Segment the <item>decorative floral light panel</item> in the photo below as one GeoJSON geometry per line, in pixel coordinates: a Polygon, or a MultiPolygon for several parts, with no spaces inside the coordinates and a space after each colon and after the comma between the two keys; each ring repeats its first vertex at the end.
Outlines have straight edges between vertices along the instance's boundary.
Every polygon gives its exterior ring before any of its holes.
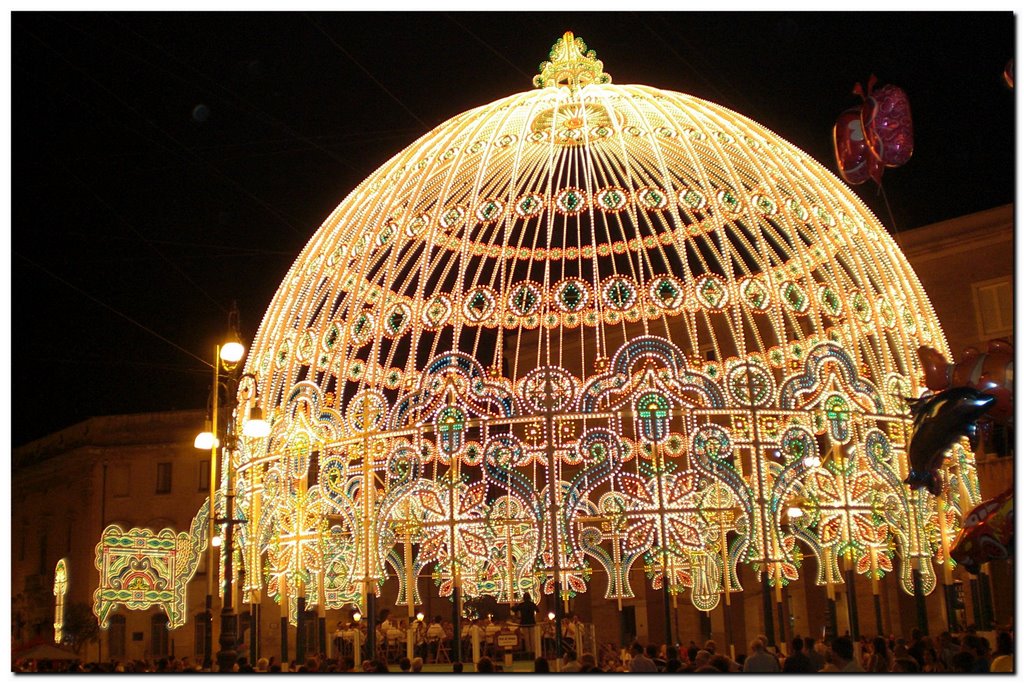
{"type": "Polygon", "coordinates": [[[107,628],[109,613],[119,605],[131,610],[146,610],[153,606],[162,607],[168,616],[167,629],[175,629],[185,624],[187,617],[187,586],[197,570],[201,553],[206,548],[209,504],[207,500],[193,519],[189,532],[176,532],[167,528],[154,532],[148,529],[134,528],[126,531],[115,525],[109,525],[103,532],[96,548],[95,566],[99,570],[100,582],[94,593],[94,611],[102,628],[107,628]]]}
{"type": "Polygon", "coordinates": [[[265,591],[294,610],[295,597],[333,609],[355,604],[386,581],[398,581],[400,605],[408,598],[407,573],[432,577],[440,594],[491,595],[508,602],[524,591],[575,594],[596,589],[609,599],[631,597],[642,566],[653,587],[688,593],[698,609],[713,609],[724,591],[742,591],[737,567],[745,563],[774,585],[799,579],[842,584],[842,562],[873,578],[895,571],[909,593],[916,568],[928,593],[963,511],[979,501],[972,457],[958,446],[947,460],[939,499],[906,488],[906,397],[920,395],[924,380],[914,349],[925,343],[949,352],[933,311],[916,277],[886,230],[852,192],[816,161],[757,123],[698,97],[637,85],[615,85],[583,41],[568,34],[556,44],[531,90],[455,116],[398,154],[358,186],[320,227],[288,273],[262,322],[245,368],[259,379],[240,390],[241,410],[258,400],[274,424],[269,439],[243,440],[235,464],[247,600],[265,591]],[[786,510],[797,504],[805,514],[791,519],[786,510]]]}

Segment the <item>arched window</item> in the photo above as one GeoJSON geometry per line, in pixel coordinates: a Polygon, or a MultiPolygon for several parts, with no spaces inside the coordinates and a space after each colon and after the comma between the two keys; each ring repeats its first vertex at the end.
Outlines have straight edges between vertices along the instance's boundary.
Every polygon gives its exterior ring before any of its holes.
{"type": "Polygon", "coordinates": [[[194,627],[194,644],[193,653],[198,661],[203,661],[205,657],[205,642],[207,627],[207,616],[205,610],[196,614],[193,619],[194,627]]]}
{"type": "Polygon", "coordinates": [[[125,656],[126,632],[126,620],[124,616],[115,614],[109,618],[108,641],[108,645],[109,655],[111,659],[123,659],[125,656]]]}
{"type": "Polygon", "coordinates": [[[151,616],[151,631],[150,654],[154,657],[164,657],[168,655],[168,616],[162,611],[151,616]]]}

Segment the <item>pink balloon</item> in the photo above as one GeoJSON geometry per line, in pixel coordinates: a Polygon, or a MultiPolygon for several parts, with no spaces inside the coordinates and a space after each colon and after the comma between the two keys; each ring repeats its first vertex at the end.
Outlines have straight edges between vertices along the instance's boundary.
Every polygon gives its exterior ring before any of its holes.
{"type": "Polygon", "coordinates": [[[861,119],[867,143],[872,153],[887,167],[897,167],[906,163],[913,154],[913,125],[909,101],[903,89],[893,85],[887,85],[870,92],[861,109],[861,119]]]}
{"type": "Polygon", "coordinates": [[[869,158],[871,153],[866,142],[863,128],[860,117],[860,108],[855,107],[847,110],[840,114],[834,126],[833,135],[833,141],[835,156],[840,174],[845,181],[852,185],[860,185],[870,178],[869,166],[869,158]]]}

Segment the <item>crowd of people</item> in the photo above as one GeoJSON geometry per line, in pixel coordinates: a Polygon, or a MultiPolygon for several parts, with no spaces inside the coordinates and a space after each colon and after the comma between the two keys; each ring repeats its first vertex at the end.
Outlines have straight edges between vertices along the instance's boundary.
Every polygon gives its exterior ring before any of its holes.
{"type": "MultiPolygon", "coordinates": [[[[795,637],[782,648],[771,647],[764,635],[753,639],[744,652],[732,658],[711,639],[700,646],[692,639],[687,647],[634,642],[627,648],[619,648],[611,643],[601,645],[598,652],[580,654],[567,643],[562,658],[553,660],[542,654],[534,659],[532,669],[537,672],[726,673],[811,673],[815,672],[914,673],[950,672],[959,673],[1013,672],[1014,637],[1011,628],[996,632],[994,647],[988,638],[971,629],[955,635],[945,631],[932,638],[914,628],[909,639],[890,637],[863,637],[856,643],[848,635],[824,640],[795,637]]],[[[271,672],[422,672],[426,662],[437,662],[433,656],[400,657],[393,663],[383,652],[356,665],[354,657],[336,649],[335,656],[315,655],[301,661],[279,662],[275,657],[259,658],[254,664],[241,656],[232,670],[244,673],[271,672]]],[[[15,672],[78,672],[137,673],[148,672],[185,673],[207,671],[199,661],[171,656],[154,661],[133,661],[84,664],[76,661],[14,661],[15,672]]],[[[503,671],[502,657],[485,650],[473,664],[476,672],[503,671]]],[[[444,663],[446,671],[462,672],[468,668],[461,660],[444,663]]],[[[435,619],[423,631],[429,644],[429,629],[436,624],[444,631],[442,622],[435,619]]]]}

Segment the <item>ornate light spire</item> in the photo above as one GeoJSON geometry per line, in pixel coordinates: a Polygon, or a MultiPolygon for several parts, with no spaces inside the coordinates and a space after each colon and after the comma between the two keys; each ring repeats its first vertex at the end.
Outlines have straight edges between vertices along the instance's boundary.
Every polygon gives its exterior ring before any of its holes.
{"type": "Polygon", "coordinates": [[[603,72],[603,63],[596,58],[596,51],[588,50],[584,41],[568,30],[553,46],[549,54],[550,61],[543,62],[540,66],[540,74],[533,79],[534,86],[538,88],[553,86],[566,87],[573,93],[592,83],[601,84],[611,83],[611,76],[603,72]]]}

